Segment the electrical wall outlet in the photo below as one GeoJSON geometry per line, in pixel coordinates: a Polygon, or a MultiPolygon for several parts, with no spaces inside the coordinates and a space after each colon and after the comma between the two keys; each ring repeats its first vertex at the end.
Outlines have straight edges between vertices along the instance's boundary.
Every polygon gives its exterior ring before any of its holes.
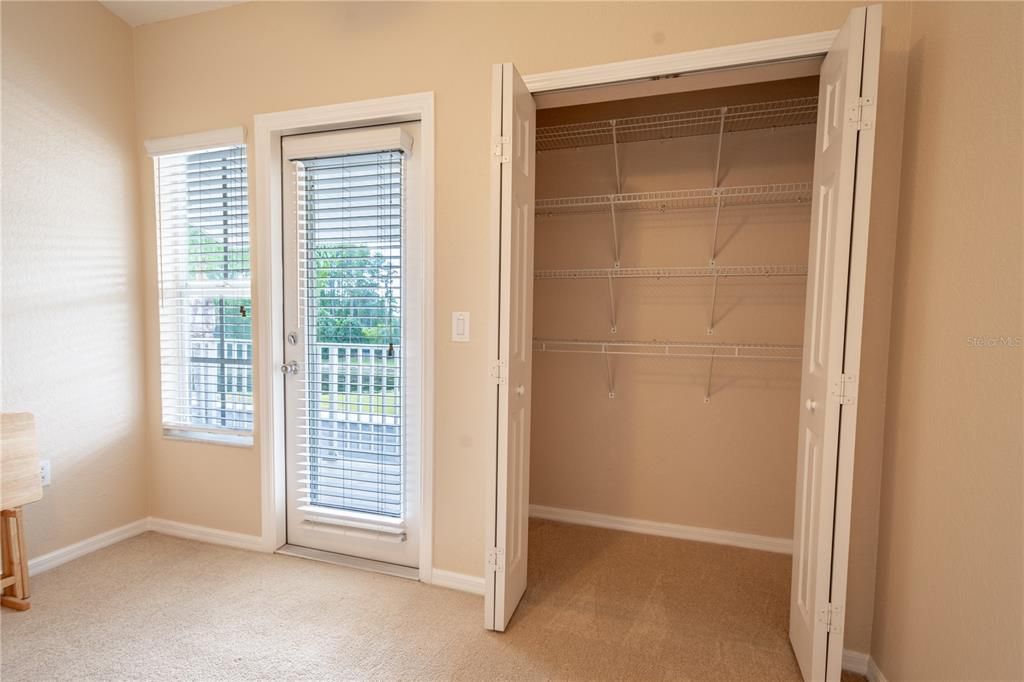
{"type": "Polygon", "coordinates": [[[42,460],[40,463],[40,467],[41,483],[43,487],[51,485],[51,464],[49,460],[42,460]]]}

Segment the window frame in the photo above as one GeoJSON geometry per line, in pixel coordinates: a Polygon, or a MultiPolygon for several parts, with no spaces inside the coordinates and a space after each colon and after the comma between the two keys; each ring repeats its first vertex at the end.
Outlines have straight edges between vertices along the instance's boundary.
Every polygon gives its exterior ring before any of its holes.
{"type": "MultiPolygon", "coordinates": [[[[156,280],[158,303],[158,315],[162,317],[163,278],[160,187],[159,160],[164,157],[203,152],[232,147],[242,147],[244,151],[246,182],[246,194],[249,194],[249,163],[245,129],[241,126],[147,140],[144,144],[147,154],[152,160],[153,211],[157,257],[156,280]]],[[[164,412],[165,388],[163,349],[161,339],[156,340],[160,380],[160,412],[162,437],[171,440],[199,442],[238,447],[253,448],[256,429],[255,370],[255,334],[257,325],[251,323],[249,359],[253,374],[252,421],[247,429],[167,423],[164,412]]],[[[251,209],[247,200],[246,221],[249,276],[245,284],[232,282],[230,288],[248,291],[250,319],[254,308],[253,300],[255,285],[252,269],[252,249],[251,209]]],[[[175,296],[196,287],[193,283],[185,282],[175,296]]],[[[179,359],[186,367],[188,360],[184,349],[179,349],[179,359]]],[[[157,319],[158,329],[162,324],[162,320],[157,319]]]]}

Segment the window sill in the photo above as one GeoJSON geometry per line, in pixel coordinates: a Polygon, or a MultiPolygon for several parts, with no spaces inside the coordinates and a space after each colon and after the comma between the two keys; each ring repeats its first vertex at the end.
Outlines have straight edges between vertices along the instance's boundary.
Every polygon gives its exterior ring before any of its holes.
{"type": "Polygon", "coordinates": [[[197,431],[190,431],[186,429],[164,428],[162,433],[165,439],[244,448],[253,448],[253,435],[219,434],[197,431]]]}

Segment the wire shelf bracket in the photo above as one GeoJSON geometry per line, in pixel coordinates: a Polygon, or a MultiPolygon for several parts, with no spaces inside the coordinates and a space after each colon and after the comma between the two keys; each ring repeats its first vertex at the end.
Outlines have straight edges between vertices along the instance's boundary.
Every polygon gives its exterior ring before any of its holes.
{"type": "Polygon", "coordinates": [[[709,404],[711,397],[711,387],[715,356],[713,349],[709,361],[709,363],[707,379],[705,384],[704,401],[705,404],[709,404]]]}
{"type": "Polygon", "coordinates": [[[610,274],[607,279],[609,292],[610,316],[610,332],[614,334],[617,333],[617,321],[614,286],[614,279],[610,274]]]}
{"type": "Polygon", "coordinates": [[[612,356],[606,353],[605,358],[608,392],[608,399],[615,399],[615,392],[614,373],[612,365],[612,356]]]}
{"type": "Polygon", "coordinates": [[[610,221],[612,241],[613,255],[613,265],[616,269],[620,267],[620,249],[619,245],[617,221],[614,201],[609,203],[610,215],[610,221]]]}
{"type": "Polygon", "coordinates": [[[612,146],[614,158],[614,162],[616,185],[616,193],[622,193],[622,180],[620,168],[620,164],[618,144],[617,123],[614,119],[609,122],[610,123],[612,139],[612,146]]]}
{"type": "Polygon", "coordinates": [[[713,285],[708,320],[707,333],[709,336],[714,334],[715,312],[718,291],[719,277],[716,273],[713,280],[713,285]]]}

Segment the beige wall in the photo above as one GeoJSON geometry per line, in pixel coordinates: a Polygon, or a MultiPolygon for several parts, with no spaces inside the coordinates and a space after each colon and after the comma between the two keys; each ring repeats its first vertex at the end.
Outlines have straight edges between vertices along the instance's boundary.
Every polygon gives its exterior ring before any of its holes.
{"type": "Polygon", "coordinates": [[[1022,251],[1022,158],[1022,80],[1024,17],[1021,4],[916,4],[913,9],[892,330],[876,603],[872,653],[889,679],[1024,679],[1022,617],[1022,540],[1022,480],[1023,350],[1022,251]],[[1018,346],[971,347],[970,337],[1016,337],[1018,346]]]}
{"type": "MultiPolygon", "coordinates": [[[[429,90],[436,92],[437,158],[436,167],[435,534],[435,567],[478,576],[483,570],[485,478],[493,441],[493,416],[488,409],[488,351],[483,330],[492,308],[484,284],[490,278],[487,162],[491,64],[511,60],[526,74],[839,28],[853,3],[545,3],[467,4],[275,3],[254,3],[137,28],[135,52],[138,140],[236,125],[251,127],[253,114],[429,90]],[[475,320],[473,341],[456,344],[448,340],[448,317],[452,310],[469,310],[475,320]]],[[[865,380],[859,426],[847,639],[848,647],[867,652],[870,643],[878,478],[880,467],[891,253],[896,182],[886,182],[899,167],[899,145],[879,146],[874,201],[881,211],[872,236],[869,293],[877,308],[866,315],[865,332],[874,381],[865,380]]],[[[155,312],[147,317],[148,420],[152,458],[151,509],[153,515],[245,533],[259,533],[259,451],[169,442],[159,437],[155,312]]],[[[898,96],[903,84],[898,37],[906,33],[906,8],[886,6],[882,87],[898,96]]],[[[151,212],[142,212],[148,305],[155,303],[153,224],[151,212]]],[[[901,139],[895,105],[880,103],[879,138],[890,141],[901,139]]],[[[141,205],[152,204],[151,166],[141,159],[141,205]]]]}
{"type": "MultiPolygon", "coordinates": [[[[710,404],[703,399],[709,363],[707,359],[612,358],[616,397],[609,400],[605,362],[601,356],[534,352],[530,491],[532,504],[779,538],[792,538],[800,387],[800,362],[717,360],[712,377],[710,404]]],[[[534,335],[539,338],[633,340],[653,339],[801,345],[804,331],[805,277],[721,279],[717,289],[714,336],[706,335],[713,283],[711,279],[615,279],[617,333],[610,333],[607,280],[537,280],[534,289],[534,335]]],[[[722,211],[716,263],[723,266],[760,264],[807,265],[810,205],[795,206],[729,208],[722,211]]],[[[714,210],[701,211],[619,212],[617,219],[622,267],[706,267],[710,253],[714,210]]],[[[813,173],[815,125],[730,133],[722,141],[721,183],[728,186],[811,181],[813,173]]],[[[618,144],[623,193],[714,186],[717,135],[618,144]]],[[[537,218],[535,265],[538,270],[583,267],[611,267],[613,255],[608,212],[537,218]]],[[[818,94],[817,78],[802,80],[661,97],[641,103],[627,101],[593,107],[573,107],[574,121],[638,115],[818,94]]],[[[613,193],[617,190],[610,146],[538,152],[537,198],[613,193]]],[[[542,111],[543,119],[568,120],[560,111],[542,111]]]]}
{"type": "MultiPolygon", "coordinates": [[[[26,514],[33,556],[151,514],[246,533],[259,533],[259,450],[174,443],[160,439],[152,213],[143,210],[142,273],[134,230],[136,181],[142,206],[152,205],[151,170],[137,143],[147,138],[251,123],[255,113],[428,90],[437,94],[436,470],[435,565],[471,575],[482,573],[484,477],[494,425],[486,407],[488,353],[478,321],[471,344],[450,344],[446,322],[450,310],[468,310],[481,322],[490,314],[487,209],[487,153],[490,63],[513,60],[526,73],[690,50],[839,27],[851,4],[818,3],[488,4],[355,4],[253,3],[135,30],[136,121],[132,119],[132,32],[97,4],[3,3],[3,410],[33,410],[39,419],[41,448],[53,462],[55,482],[26,514]],[[142,393],[140,309],[145,315],[148,392],[142,393]],[[144,432],[149,432],[150,474],[147,487],[144,432]]],[[[1021,349],[968,347],[967,336],[1021,336],[1021,5],[916,5],[886,4],[858,432],[846,644],[850,649],[871,650],[890,679],[941,677],[1021,677],[1021,532],[1021,349]],[[895,304],[890,318],[898,184],[903,184],[895,304]],[[907,136],[900,127],[910,51],[907,136]],[[881,515],[878,508],[883,443],[886,453],[881,515]],[[875,539],[882,516],[875,600],[875,539]]]]}
{"type": "Polygon", "coordinates": [[[141,285],[136,229],[137,203],[131,29],[97,3],[3,3],[2,8],[2,322],[2,409],[8,411],[35,412],[42,458],[51,460],[53,484],[44,489],[44,498],[25,509],[28,552],[37,556],[144,517],[147,512],[144,447],[141,285]]]}

